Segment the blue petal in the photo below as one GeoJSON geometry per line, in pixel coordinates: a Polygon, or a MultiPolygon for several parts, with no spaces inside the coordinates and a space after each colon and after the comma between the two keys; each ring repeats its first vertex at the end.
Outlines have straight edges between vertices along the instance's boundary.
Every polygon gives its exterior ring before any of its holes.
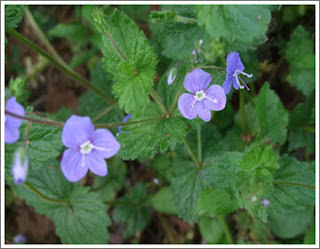
{"type": "Polygon", "coordinates": [[[211,74],[208,73],[202,70],[203,69],[196,68],[191,72],[187,74],[184,80],[184,86],[186,90],[192,93],[196,93],[198,91],[206,90],[210,83],[212,79],[211,74]]]}
{"type": "Polygon", "coordinates": [[[80,152],[74,149],[68,149],[64,151],[61,162],[61,169],[64,175],[67,179],[68,180],[72,182],[76,182],[83,178],[86,174],[88,170],[88,167],[86,163],[83,166],[82,163],[85,158],[80,152]]]}
{"type": "Polygon", "coordinates": [[[226,69],[228,74],[233,74],[236,70],[243,71],[245,67],[244,66],[241,60],[238,52],[232,52],[228,54],[226,61],[227,67],[226,69]]]}

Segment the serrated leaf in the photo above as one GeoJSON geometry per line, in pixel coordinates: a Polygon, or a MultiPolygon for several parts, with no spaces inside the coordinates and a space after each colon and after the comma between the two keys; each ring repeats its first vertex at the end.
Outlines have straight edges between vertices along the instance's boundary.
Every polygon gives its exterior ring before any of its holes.
{"type": "Polygon", "coordinates": [[[30,94],[30,90],[27,90],[27,83],[23,78],[17,77],[19,78],[12,79],[10,80],[9,85],[10,90],[13,96],[15,96],[18,102],[21,104],[25,105],[28,98],[30,94]]]}
{"type": "Polygon", "coordinates": [[[200,25],[205,25],[206,30],[212,38],[217,38],[221,37],[231,44],[236,43],[241,43],[247,46],[257,46],[266,40],[265,34],[268,28],[271,17],[270,9],[265,5],[216,5],[210,6],[204,5],[206,6],[197,6],[198,14],[198,20],[200,25]]]}
{"type": "Polygon", "coordinates": [[[176,203],[179,209],[179,216],[185,220],[189,223],[193,223],[197,221],[198,217],[196,213],[196,209],[197,205],[200,195],[204,188],[204,182],[199,170],[192,161],[186,161],[178,159],[174,164],[172,184],[173,196],[176,203]]]}
{"type": "Polygon", "coordinates": [[[20,198],[26,200],[27,204],[33,206],[39,214],[43,214],[54,221],[57,235],[61,238],[62,243],[71,244],[97,244],[107,243],[109,238],[107,227],[111,222],[106,212],[106,207],[97,193],[89,192],[89,188],[80,186],[67,181],[64,177],[57,162],[48,163],[39,170],[30,172],[27,180],[37,191],[51,199],[47,200],[41,198],[24,185],[18,186],[14,186],[15,191],[20,198]]]}
{"type": "Polygon", "coordinates": [[[282,210],[282,212],[276,213],[271,213],[269,220],[269,224],[274,234],[275,234],[279,237],[284,238],[291,238],[303,233],[304,233],[308,225],[312,220],[314,212],[314,207],[306,207],[305,209],[297,211],[288,211],[282,210]]]}
{"type": "Polygon", "coordinates": [[[197,205],[197,213],[200,215],[206,215],[210,216],[225,215],[230,213],[234,211],[238,208],[238,205],[236,201],[231,195],[231,194],[224,190],[224,189],[210,188],[205,189],[200,196],[199,201],[197,205]]]}
{"type": "Polygon", "coordinates": [[[294,31],[291,38],[286,51],[286,58],[290,64],[290,72],[287,80],[305,95],[307,96],[313,92],[315,88],[315,65],[314,44],[310,37],[308,33],[302,26],[298,26],[294,31]]]}
{"type": "Polygon", "coordinates": [[[114,199],[117,193],[122,188],[125,181],[126,173],[126,164],[121,160],[116,158],[112,158],[108,163],[108,175],[104,177],[95,176],[95,177],[93,185],[93,190],[100,193],[101,198],[105,201],[110,201],[114,199]]]}
{"type": "Polygon", "coordinates": [[[103,36],[103,43],[102,50],[105,57],[103,61],[105,70],[111,74],[114,80],[113,89],[115,96],[119,98],[120,107],[124,109],[126,113],[137,114],[149,103],[149,99],[148,95],[150,90],[153,85],[153,80],[155,72],[155,68],[157,61],[153,48],[149,44],[143,32],[139,30],[137,26],[128,16],[117,10],[114,11],[111,17],[104,17],[101,11],[97,10],[93,15],[93,19],[97,19],[96,25],[103,36]],[[101,23],[105,24],[101,28],[101,23]],[[104,28],[107,24],[108,28],[104,28]]]}
{"type": "Polygon", "coordinates": [[[199,224],[200,232],[204,240],[208,243],[212,244],[216,244],[220,242],[224,236],[224,234],[223,229],[221,224],[217,218],[214,218],[203,216],[201,218],[200,216],[199,224]]]}
{"type": "MultiPolygon", "coordinates": [[[[61,139],[62,128],[48,126],[37,124],[31,124],[30,129],[30,133],[28,138],[29,142],[26,148],[29,159],[29,165],[31,169],[38,169],[44,166],[47,161],[57,158],[61,153],[63,149],[63,145],[61,139]]],[[[5,144],[5,159],[7,181],[11,178],[11,169],[13,156],[16,149],[24,145],[27,132],[27,124],[24,122],[20,128],[20,137],[19,141],[13,144],[5,144]]],[[[38,118],[37,116],[33,115],[26,115],[33,118],[38,118]]]]}
{"type": "Polygon", "coordinates": [[[258,120],[260,127],[260,132],[259,137],[263,139],[269,139],[273,145],[274,144],[278,143],[281,145],[285,142],[287,134],[288,119],[288,112],[283,106],[279,98],[270,88],[268,83],[265,83],[263,87],[261,88],[256,100],[256,112],[258,120]]]}
{"type": "Polygon", "coordinates": [[[171,187],[165,187],[161,189],[151,198],[151,202],[154,208],[158,211],[162,213],[170,215],[174,215],[178,214],[178,209],[176,205],[173,200],[172,191],[171,187]]]}
{"type": "Polygon", "coordinates": [[[126,222],[126,227],[124,235],[126,237],[133,235],[137,232],[143,230],[148,224],[150,220],[151,216],[151,209],[147,206],[148,202],[148,195],[146,191],[145,187],[142,183],[138,183],[135,187],[131,189],[128,195],[120,199],[120,203],[121,201],[128,204],[120,205],[116,206],[113,212],[113,219],[117,222],[126,222]]]}
{"type": "Polygon", "coordinates": [[[8,28],[16,28],[18,24],[22,19],[24,14],[24,10],[25,6],[23,5],[5,5],[5,27],[8,28]]]}
{"type": "MultiPolygon", "coordinates": [[[[119,134],[118,140],[122,146],[118,154],[122,159],[134,159],[138,158],[143,159],[154,157],[159,151],[164,152],[170,148],[175,149],[177,142],[181,141],[186,134],[187,130],[187,124],[185,120],[181,118],[172,116],[168,118],[161,117],[160,111],[156,105],[152,103],[147,107],[143,116],[137,120],[142,120],[153,119],[153,120],[134,125],[127,126],[123,129],[123,133],[119,134]]],[[[132,121],[136,120],[133,117],[132,121]]]]}
{"type": "Polygon", "coordinates": [[[315,185],[315,178],[313,166],[311,164],[304,162],[300,162],[293,158],[285,155],[281,157],[279,163],[281,168],[274,174],[274,182],[277,184],[272,193],[270,201],[271,204],[270,207],[273,213],[281,212],[281,210],[287,211],[288,210],[299,210],[304,209],[305,206],[313,206],[315,198],[315,190],[311,187],[315,185]]]}

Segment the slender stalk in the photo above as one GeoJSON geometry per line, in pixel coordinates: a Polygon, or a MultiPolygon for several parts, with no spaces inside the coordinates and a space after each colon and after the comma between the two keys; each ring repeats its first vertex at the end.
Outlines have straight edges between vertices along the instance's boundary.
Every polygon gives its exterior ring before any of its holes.
{"type": "Polygon", "coordinates": [[[24,117],[19,115],[17,115],[6,110],[5,109],[5,114],[19,119],[22,120],[27,121],[33,123],[44,125],[57,127],[62,128],[64,125],[64,123],[60,122],[49,121],[36,119],[28,117],[24,117]]]}
{"type": "Polygon", "coordinates": [[[297,183],[293,182],[281,181],[274,180],[276,181],[273,181],[273,184],[285,185],[289,186],[293,186],[306,188],[310,189],[315,190],[315,186],[311,185],[297,183]]]}
{"type": "Polygon", "coordinates": [[[240,97],[239,96],[240,106],[240,119],[242,131],[245,132],[248,130],[245,116],[245,111],[244,107],[245,109],[244,96],[243,91],[239,91],[240,97]]]}
{"type": "MultiPolygon", "coordinates": [[[[8,111],[5,111],[5,114],[19,119],[27,121],[32,123],[36,123],[38,124],[52,126],[56,127],[63,128],[64,124],[63,122],[59,122],[43,120],[36,119],[28,117],[24,117],[19,115],[17,115],[8,111]]],[[[126,122],[114,123],[98,124],[94,124],[96,128],[108,128],[121,126],[125,126],[135,124],[139,124],[153,121],[157,120],[162,119],[165,117],[163,116],[160,116],[156,117],[147,119],[131,121],[126,122]]]]}
{"type": "Polygon", "coordinates": [[[102,112],[92,119],[92,122],[95,122],[100,119],[104,116],[108,114],[115,106],[115,104],[112,105],[107,108],[102,112]]]}
{"type": "Polygon", "coordinates": [[[233,244],[233,241],[230,230],[227,223],[226,222],[224,217],[220,215],[218,216],[217,216],[219,220],[219,221],[221,224],[227,240],[229,244],[233,244]]]}
{"type": "Polygon", "coordinates": [[[125,122],[113,123],[99,124],[95,124],[95,127],[98,128],[108,128],[121,126],[125,126],[135,124],[139,124],[153,121],[157,120],[162,119],[165,117],[163,116],[158,116],[158,117],[147,119],[141,120],[137,120],[125,122]]]}
{"type": "Polygon", "coordinates": [[[27,146],[29,144],[29,140],[30,130],[32,123],[30,122],[28,122],[27,127],[25,139],[24,144],[24,146],[27,146]]]}
{"type": "Polygon", "coordinates": [[[247,98],[249,101],[253,106],[254,108],[256,106],[254,100],[253,102],[253,97],[246,91],[241,91],[244,92],[247,97],[247,98]]]}
{"type": "Polygon", "coordinates": [[[197,138],[198,154],[198,159],[200,162],[201,164],[202,162],[202,150],[201,135],[201,127],[200,125],[197,129],[197,138]]]}
{"type": "Polygon", "coordinates": [[[36,34],[41,41],[46,47],[49,51],[59,62],[60,63],[67,67],[69,67],[59,55],[44,34],[38,25],[28,7],[26,7],[25,10],[25,14],[27,18],[27,19],[34,30],[36,34]]]}
{"type": "Polygon", "coordinates": [[[202,166],[201,164],[195,155],[190,146],[186,138],[184,138],[183,141],[186,148],[192,159],[198,168],[201,168],[202,166]]]}
{"type": "Polygon", "coordinates": [[[165,115],[169,115],[168,111],[167,110],[162,101],[155,90],[152,88],[150,92],[150,94],[155,101],[158,105],[162,111],[165,115]]]}
{"type": "Polygon", "coordinates": [[[43,50],[37,45],[28,39],[26,38],[18,32],[8,27],[7,31],[21,42],[47,59],[55,66],[59,69],[61,70],[69,76],[85,87],[91,90],[106,101],[107,103],[112,104],[114,103],[114,100],[107,96],[90,83],[90,82],[83,77],[72,70],[68,67],[67,67],[59,61],[49,54],[43,50]]]}
{"type": "Polygon", "coordinates": [[[199,66],[196,68],[209,68],[222,70],[226,70],[226,68],[225,67],[213,66],[199,66]]]}
{"type": "Polygon", "coordinates": [[[181,95],[184,91],[184,86],[183,84],[179,91],[177,95],[176,95],[174,100],[171,106],[169,112],[171,116],[174,111],[177,105],[178,100],[181,95]]]}
{"type": "Polygon", "coordinates": [[[60,204],[67,205],[71,206],[71,203],[67,200],[59,200],[48,197],[37,190],[33,185],[28,182],[25,182],[24,185],[26,188],[36,195],[41,199],[45,201],[50,202],[56,204],[60,204]]]}

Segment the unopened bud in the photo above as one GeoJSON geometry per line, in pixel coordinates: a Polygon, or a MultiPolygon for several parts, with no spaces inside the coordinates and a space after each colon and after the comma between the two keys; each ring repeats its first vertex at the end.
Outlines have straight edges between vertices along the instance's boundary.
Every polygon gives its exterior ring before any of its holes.
{"type": "Polygon", "coordinates": [[[20,184],[24,183],[26,181],[28,170],[29,165],[28,164],[28,159],[25,148],[21,147],[15,153],[14,158],[14,162],[12,168],[12,172],[15,184],[19,185],[20,184]]]}
{"type": "Polygon", "coordinates": [[[177,74],[177,70],[176,68],[172,68],[170,71],[168,78],[168,85],[170,85],[175,81],[177,74]]]}

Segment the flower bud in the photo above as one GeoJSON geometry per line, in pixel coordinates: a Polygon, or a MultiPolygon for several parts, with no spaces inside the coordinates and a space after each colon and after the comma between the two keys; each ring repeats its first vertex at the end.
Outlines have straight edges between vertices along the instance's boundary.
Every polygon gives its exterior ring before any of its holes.
{"type": "Polygon", "coordinates": [[[12,168],[12,172],[15,184],[19,185],[20,184],[24,183],[26,181],[28,170],[29,165],[28,164],[28,159],[25,148],[22,147],[16,150],[14,157],[14,162],[12,168]]]}
{"type": "Polygon", "coordinates": [[[168,85],[170,85],[175,81],[177,74],[177,70],[176,68],[172,68],[170,71],[168,78],[168,85]]]}

